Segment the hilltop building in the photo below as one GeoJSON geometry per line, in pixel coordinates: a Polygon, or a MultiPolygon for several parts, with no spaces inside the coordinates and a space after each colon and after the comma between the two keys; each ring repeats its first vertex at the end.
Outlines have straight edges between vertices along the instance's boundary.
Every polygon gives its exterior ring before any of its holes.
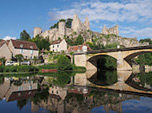
{"type": "Polygon", "coordinates": [[[39,27],[35,27],[34,30],[34,37],[37,35],[43,36],[45,39],[45,37],[49,37],[49,40],[52,41],[58,40],[59,36],[62,40],[66,34],[66,36],[68,36],[72,34],[74,32],[78,32],[86,30],[89,30],[90,29],[90,25],[88,17],[86,17],[86,19],[84,23],[82,23],[77,15],[78,14],[75,14],[73,19],[71,28],[67,28],[65,24],[65,22],[59,22],[58,27],[59,28],[55,28],[47,30],[43,32],[42,33],[42,29],[39,27]]]}
{"type": "Polygon", "coordinates": [[[118,36],[119,34],[119,26],[117,25],[108,29],[106,26],[107,25],[104,25],[102,30],[101,33],[106,35],[110,34],[114,34],[118,36]]]}

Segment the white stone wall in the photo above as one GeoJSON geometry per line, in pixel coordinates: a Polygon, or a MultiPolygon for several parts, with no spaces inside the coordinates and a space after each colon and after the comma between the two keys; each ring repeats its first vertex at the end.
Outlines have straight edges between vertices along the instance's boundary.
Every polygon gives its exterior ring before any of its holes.
{"type": "Polygon", "coordinates": [[[66,35],[66,33],[65,22],[59,22],[59,27],[58,31],[59,29],[59,34],[62,35],[66,35]]]}
{"type": "Polygon", "coordinates": [[[11,51],[10,50],[6,44],[7,43],[3,44],[0,48],[0,58],[5,57],[7,59],[5,60],[10,60],[12,55],[11,51]]]}
{"type": "Polygon", "coordinates": [[[63,40],[58,44],[56,44],[50,45],[50,51],[59,52],[68,50],[67,49],[67,44],[65,40],[63,40]]]}
{"type": "Polygon", "coordinates": [[[34,50],[22,49],[24,50],[18,49],[14,49],[14,51],[13,55],[15,56],[17,54],[21,54],[25,57],[23,58],[29,58],[27,59],[34,58],[34,56],[38,57],[38,50],[34,50]],[[23,52],[22,53],[22,51],[23,51],[23,52]]]}
{"type": "Polygon", "coordinates": [[[9,47],[12,52],[14,57],[16,54],[21,54],[25,57],[23,58],[31,58],[32,57],[33,59],[34,56],[38,57],[38,55],[39,51],[37,50],[35,50],[23,49],[23,53],[22,54],[21,49],[14,48],[13,43],[12,45],[12,41],[10,41],[8,47],[9,45],[9,47]],[[33,54],[32,52],[33,50],[33,54]]]}
{"type": "Polygon", "coordinates": [[[39,27],[35,27],[34,30],[34,37],[39,34],[42,33],[42,29],[39,27]]]}

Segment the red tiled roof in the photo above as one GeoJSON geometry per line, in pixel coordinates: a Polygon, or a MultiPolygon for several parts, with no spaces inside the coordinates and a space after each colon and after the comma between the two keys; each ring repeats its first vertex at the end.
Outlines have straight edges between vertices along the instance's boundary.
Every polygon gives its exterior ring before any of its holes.
{"type": "Polygon", "coordinates": [[[5,42],[5,40],[1,40],[0,43],[0,48],[5,42]]]}
{"type": "Polygon", "coordinates": [[[15,40],[11,40],[13,44],[14,47],[16,48],[20,48],[34,50],[38,50],[37,45],[35,43],[26,41],[15,40]],[[23,45],[23,47],[20,46],[23,45]]]}
{"type": "Polygon", "coordinates": [[[62,40],[56,40],[52,42],[51,45],[55,44],[59,44],[62,40]]]}
{"type": "Polygon", "coordinates": [[[31,97],[35,96],[35,95],[37,91],[38,90],[31,90],[27,91],[23,91],[13,92],[10,96],[7,101],[9,102],[10,101],[18,100],[27,99],[31,97]]]}
{"type": "MultiPolygon", "coordinates": [[[[80,45],[76,46],[71,46],[68,48],[68,52],[75,52],[79,50],[79,51],[83,51],[82,50],[83,45],[80,45]]],[[[86,45],[87,47],[87,48],[88,51],[93,50],[88,46],[90,45],[86,45]]]]}

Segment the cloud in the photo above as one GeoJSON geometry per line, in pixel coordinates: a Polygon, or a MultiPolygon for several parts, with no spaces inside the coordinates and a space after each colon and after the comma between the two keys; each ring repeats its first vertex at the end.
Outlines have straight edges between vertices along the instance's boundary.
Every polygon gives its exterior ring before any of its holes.
{"type": "Polygon", "coordinates": [[[143,37],[152,38],[152,27],[147,27],[140,29],[136,29],[132,27],[121,27],[120,32],[120,33],[126,35],[124,36],[135,37],[143,37]]]}
{"type": "Polygon", "coordinates": [[[100,1],[94,2],[86,2],[74,3],[69,9],[61,10],[54,10],[49,12],[50,17],[54,20],[58,20],[62,18],[73,18],[74,13],[78,13],[81,19],[82,17],[88,16],[90,21],[104,20],[114,22],[134,22],[138,21],[138,22],[149,19],[152,19],[151,10],[152,12],[152,1],[150,0],[130,0],[130,1],[126,3],[124,2],[104,2],[100,1]]]}
{"type": "Polygon", "coordinates": [[[4,40],[8,40],[12,39],[16,40],[16,37],[7,36],[2,39],[4,40]]]}

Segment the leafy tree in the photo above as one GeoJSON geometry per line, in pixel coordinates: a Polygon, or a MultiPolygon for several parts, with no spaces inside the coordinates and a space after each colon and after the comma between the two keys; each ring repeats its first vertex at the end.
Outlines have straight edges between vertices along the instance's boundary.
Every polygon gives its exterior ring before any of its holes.
{"type": "Polygon", "coordinates": [[[67,19],[65,24],[67,28],[71,28],[73,19],[69,18],[67,19]]]}
{"type": "Polygon", "coordinates": [[[2,65],[5,65],[6,60],[5,57],[1,57],[3,58],[0,58],[0,61],[2,65]]]}
{"type": "Polygon", "coordinates": [[[77,38],[75,43],[77,44],[75,45],[82,45],[84,42],[83,38],[80,34],[77,38]]]}
{"type": "Polygon", "coordinates": [[[20,40],[27,41],[32,38],[30,36],[26,31],[27,30],[23,30],[20,34],[20,40]]]}
{"type": "Polygon", "coordinates": [[[67,20],[63,19],[61,19],[56,23],[52,26],[51,25],[50,29],[57,28],[58,28],[59,21],[60,22],[65,22],[65,26],[68,28],[71,28],[72,23],[73,19],[68,18],[67,20]]]}
{"type": "MultiPolygon", "coordinates": [[[[139,55],[137,59],[136,60],[139,65],[140,63],[140,66],[148,65],[152,65],[152,53],[144,53],[146,54],[139,55]]],[[[148,38],[146,39],[142,39],[138,42],[144,43],[145,42],[149,42],[149,44],[152,44],[152,40],[148,38]]]]}
{"type": "Polygon", "coordinates": [[[145,42],[149,42],[150,46],[152,44],[152,40],[149,38],[145,39],[142,39],[138,42],[144,43],[145,42]]]}
{"type": "Polygon", "coordinates": [[[15,57],[19,63],[20,62],[23,61],[24,58],[22,54],[16,54],[15,57]]]}
{"type": "Polygon", "coordinates": [[[61,56],[59,57],[57,62],[58,68],[58,70],[63,70],[61,71],[68,70],[72,70],[72,65],[67,57],[63,55],[59,55],[61,56]]]}
{"type": "Polygon", "coordinates": [[[50,49],[50,45],[49,38],[48,37],[44,38],[41,36],[38,35],[29,41],[34,42],[36,43],[38,48],[39,48],[40,52],[43,48],[45,50],[49,50],[50,49]]]}

